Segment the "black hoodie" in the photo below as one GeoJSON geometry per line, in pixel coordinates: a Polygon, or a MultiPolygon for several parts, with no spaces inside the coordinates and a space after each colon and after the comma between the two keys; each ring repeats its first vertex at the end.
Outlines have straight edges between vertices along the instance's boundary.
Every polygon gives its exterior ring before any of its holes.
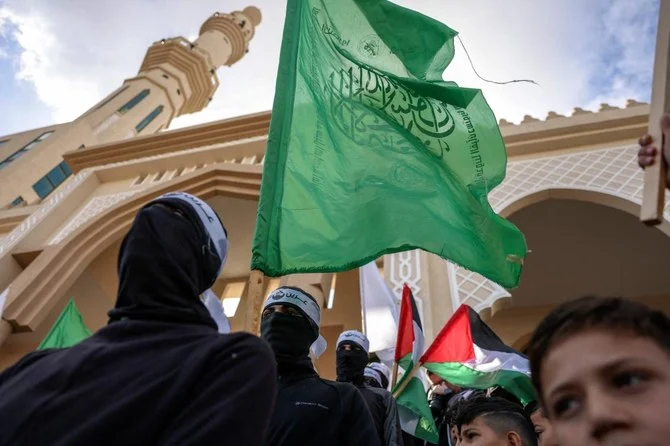
{"type": "MultiPolygon", "coordinates": [[[[262,445],[266,433],[276,394],[276,369],[272,353],[265,343],[252,335],[241,333],[221,335],[199,297],[215,280],[223,262],[221,253],[202,219],[187,200],[172,197],[156,200],[140,211],[122,245],[119,256],[119,291],[116,306],[110,313],[110,323],[86,340],[69,349],[52,349],[31,353],[0,375],[0,446],[45,445],[53,446],[102,445],[262,445]]],[[[220,224],[215,213],[205,204],[210,224],[220,224]]]]}

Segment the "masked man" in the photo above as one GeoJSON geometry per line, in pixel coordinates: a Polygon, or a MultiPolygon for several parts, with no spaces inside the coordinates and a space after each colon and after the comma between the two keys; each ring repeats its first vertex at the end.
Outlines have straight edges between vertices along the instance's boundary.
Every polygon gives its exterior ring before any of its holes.
{"type": "Polygon", "coordinates": [[[248,334],[220,334],[201,297],[213,284],[223,268],[228,248],[226,232],[217,214],[203,201],[186,193],[171,193],[153,200],[139,211],[121,246],[118,261],[119,284],[116,305],[109,313],[110,323],[82,342],[68,349],[49,349],[31,353],[0,375],[0,446],[42,445],[63,446],[126,444],[174,446],[231,444],[262,445],[273,408],[276,385],[275,366],[270,349],[260,339],[248,334]]]}
{"type": "Polygon", "coordinates": [[[377,433],[383,445],[391,446],[402,445],[402,437],[396,403],[391,394],[386,390],[365,385],[365,370],[368,359],[369,342],[363,333],[353,330],[342,332],[338,339],[336,352],[337,370],[337,381],[342,382],[348,382],[356,386],[365,399],[374,421],[377,433]]]}
{"type": "Polygon", "coordinates": [[[277,361],[278,381],[277,401],[266,445],[271,446],[381,446],[371,415],[362,396],[351,384],[328,381],[320,378],[314,370],[309,354],[311,348],[314,356],[318,357],[325,349],[325,340],[319,335],[320,307],[311,295],[299,288],[281,287],[270,294],[265,305],[261,321],[261,335],[270,345],[277,361]]]}

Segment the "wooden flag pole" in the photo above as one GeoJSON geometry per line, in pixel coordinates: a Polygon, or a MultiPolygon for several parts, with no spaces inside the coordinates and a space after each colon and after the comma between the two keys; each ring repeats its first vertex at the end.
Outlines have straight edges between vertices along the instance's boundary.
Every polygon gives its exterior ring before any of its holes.
{"type": "Polygon", "coordinates": [[[667,175],[667,168],[664,161],[664,151],[670,155],[670,141],[664,141],[660,123],[662,116],[670,111],[670,0],[660,0],[659,20],[655,58],[649,119],[649,134],[652,138],[657,148],[656,158],[653,164],[645,168],[644,178],[643,201],[640,213],[640,220],[648,225],[657,225],[662,222],[665,202],[665,187],[667,175]]]}
{"type": "Polygon", "coordinates": [[[406,376],[403,376],[403,379],[398,388],[394,390],[393,395],[394,399],[398,397],[406,387],[415,374],[419,371],[423,364],[420,362],[416,364],[406,376]]]}
{"type": "Polygon", "coordinates": [[[264,297],[264,293],[266,282],[266,278],[263,272],[259,270],[252,270],[249,279],[246,302],[245,315],[245,331],[258,335],[260,334],[260,318],[264,297]]]}
{"type": "Polygon", "coordinates": [[[391,389],[395,388],[397,382],[398,372],[398,362],[394,360],[391,376],[391,389]]]}

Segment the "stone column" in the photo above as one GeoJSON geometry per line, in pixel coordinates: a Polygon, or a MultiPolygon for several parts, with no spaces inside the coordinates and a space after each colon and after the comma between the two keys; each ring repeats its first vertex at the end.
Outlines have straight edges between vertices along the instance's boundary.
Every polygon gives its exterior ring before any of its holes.
{"type": "Polygon", "coordinates": [[[2,319],[0,319],[0,347],[4,344],[7,339],[12,332],[12,328],[10,324],[6,320],[2,319]]]}
{"type": "Polygon", "coordinates": [[[384,274],[387,281],[400,301],[404,284],[410,287],[415,298],[422,321],[426,345],[429,345],[454,311],[452,301],[452,286],[450,282],[447,262],[437,256],[418,250],[415,250],[384,256],[384,274]]]}

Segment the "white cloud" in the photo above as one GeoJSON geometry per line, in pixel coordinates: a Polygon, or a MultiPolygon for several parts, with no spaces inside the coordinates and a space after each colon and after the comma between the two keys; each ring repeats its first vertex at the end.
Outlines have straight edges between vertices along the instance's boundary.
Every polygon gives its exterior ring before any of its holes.
{"type": "MultiPolygon", "coordinates": [[[[396,0],[401,4],[432,16],[459,31],[479,72],[485,77],[496,80],[528,78],[538,81],[541,87],[526,84],[492,85],[477,79],[458,44],[456,58],[445,74],[445,78],[457,81],[460,85],[482,89],[498,117],[518,122],[526,113],[542,118],[550,109],[564,114],[576,106],[596,107],[599,102],[614,102],[621,106],[626,98],[647,99],[654,38],[649,33],[653,29],[658,0],[564,0],[560,2],[532,2],[527,0],[448,2],[441,0],[396,0]]],[[[204,20],[217,9],[227,12],[255,4],[263,12],[263,19],[247,55],[234,66],[219,70],[221,85],[209,107],[202,112],[176,119],[173,128],[271,109],[281,39],[285,2],[277,0],[229,0],[223,5],[217,0],[139,0],[60,2],[45,0],[5,0],[0,9],[0,33],[3,21],[13,23],[13,37],[21,48],[18,78],[33,85],[38,98],[49,108],[55,123],[73,119],[137,72],[146,48],[155,40],[175,35],[194,36],[204,20]]],[[[26,127],[31,127],[28,115],[26,127]]]]}

